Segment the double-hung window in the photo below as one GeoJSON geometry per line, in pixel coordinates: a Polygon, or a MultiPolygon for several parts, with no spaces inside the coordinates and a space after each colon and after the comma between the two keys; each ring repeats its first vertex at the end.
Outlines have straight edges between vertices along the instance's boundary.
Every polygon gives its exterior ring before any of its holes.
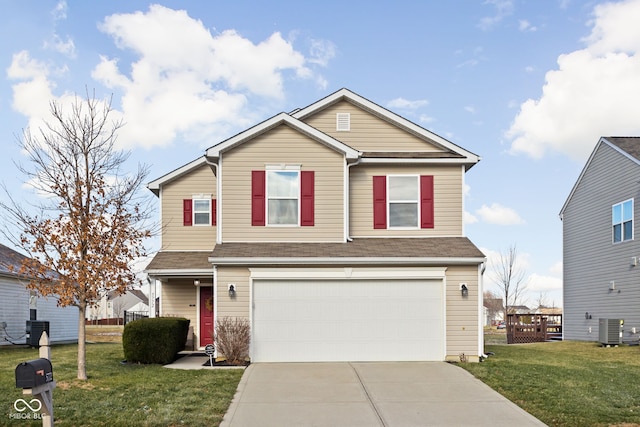
{"type": "Polygon", "coordinates": [[[389,227],[410,227],[412,228],[419,227],[419,222],[420,215],[419,211],[420,201],[420,194],[419,177],[415,175],[406,176],[402,175],[390,175],[388,178],[388,209],[389,227]]]}
{"type": "Polygon", "coordinates": [[[634,214],[633,199],[630,199],[612,206],[612,219],[613,241],[615,243],[631,240],[633,240],[633,218],[634,214]]]}
{"type": "Polygon", "coordinates": [[[269,225],[299,225],[300,207],[299,199],[300,195],[300,170],[268,170],[266,175],[267,185],[267,216],[269,225]]]}
{"type": "Polygon", "coordinates": [[[211,198],[203,199],[199,199],[193,198],[193,225],[211,225],[211,198]]]}

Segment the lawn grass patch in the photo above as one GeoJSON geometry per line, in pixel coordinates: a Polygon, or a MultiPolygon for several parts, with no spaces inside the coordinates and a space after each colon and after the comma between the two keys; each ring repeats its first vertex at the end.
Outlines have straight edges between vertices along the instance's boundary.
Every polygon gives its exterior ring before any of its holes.
{"type": "MultiPolygon", "coordinates": [[[[218,426],[235,393],[238,383],[244,371],[236,369],[181,370],[169,369],[156,365],[122,364],[123,352],[121,343],[96,343],[87,345],[87,381],[77,380],[77,345],[52,346],[51,354],[54,376],[58,387],[53,391],[55,424],[65,426],[171,426],[175,425],[202,426],[218,426]]],[[[0,353],[0,425],[30,425],[26,420],[10,420],[10,414],[16,412],[13,406],[15,400],[22,397],[22,391],[15,388],[15,368],[20,362],[37,358],[39,350],[23,348],[1,348],[0,353]]],[[[35,426],[41,425],[41,421],[31,423],[35,426]]]]}
{"type": "Polygon", "coordinates": [[[607,348],[593,342],[566,342],[557,342],[510,345],[487,345],[485,351],[496,353],[480,364],[461,364],[466,370],[545,423],[552,426],[583,426],[640,425],[640,347],[621,346],[607,348]]]}

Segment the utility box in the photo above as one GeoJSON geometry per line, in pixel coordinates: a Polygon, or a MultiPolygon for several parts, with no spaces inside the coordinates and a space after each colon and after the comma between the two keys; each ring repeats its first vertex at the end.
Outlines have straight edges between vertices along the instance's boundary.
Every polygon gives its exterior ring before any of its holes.
{"type": "Polygon", "coordinates": [[[53,381],[53,377],[52,366],[50,360],[45,358],[41,358],[20,363],[15,369],[16,387],[26,389],[37,387],[53,381]]]}
{"type": "Polygon", "coordinates": [[[39,347],[39,342],[43,332],[47,332],[50,337],[49,326],[49,321],[37,320],[27,320],[26,323],[27,340],[26,344],[32,347],[39,347]]]}
{"type": "Polygon", "coordinates": [[[620,319],[599,318],[599,342],[603,345],[617,345],[622,344],[623,330],[624,320],[620,319]]]}

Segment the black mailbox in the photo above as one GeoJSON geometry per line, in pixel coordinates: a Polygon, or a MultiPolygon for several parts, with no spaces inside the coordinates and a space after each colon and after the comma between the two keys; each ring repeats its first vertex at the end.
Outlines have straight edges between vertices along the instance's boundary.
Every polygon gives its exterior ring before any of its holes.
{"type": "Polygon", "coordinates": [[[15,369],[16,387],[19,388],[33,388],[53,381],[52,365],[49,359],[43,358],[42,358],[20,363],[15,369]]]}

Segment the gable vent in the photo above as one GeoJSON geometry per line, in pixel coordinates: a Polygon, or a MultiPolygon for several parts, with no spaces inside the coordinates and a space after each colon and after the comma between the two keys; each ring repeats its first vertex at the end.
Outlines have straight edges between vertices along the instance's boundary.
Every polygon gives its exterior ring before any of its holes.
{"type": "Polygon", "coordinates": [[[339,131],[350,131],[350,113],[337,113],[336,118],[336,130],[339,131]]]}

